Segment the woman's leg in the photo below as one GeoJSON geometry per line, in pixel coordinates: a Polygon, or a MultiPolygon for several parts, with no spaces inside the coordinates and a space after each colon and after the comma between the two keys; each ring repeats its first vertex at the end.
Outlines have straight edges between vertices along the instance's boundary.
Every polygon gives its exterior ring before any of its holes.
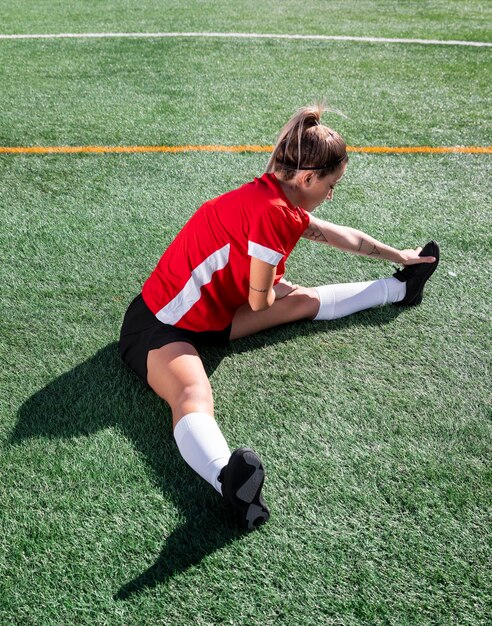
{"type": "Polygon", "coordinates": [[[173,417],[174,436],[179,450],[185,461],[221,494],[221,484],[218,479],[221,471],[227,464],[231,455],[229,448],[213,416],[213,401],[211,387],[199,355],[191,344],[184,342],[175,342],[149,352],[147,360],[148,382],[154,391],[170,405],[173,417]]]}
{"type": "Polygon", "coordinates": [[[211,388],[200,357],[193,346],[185,342],[176,342],[149,352],[147,360],[148,382],[154,391],[170,405],[173,416],[174,436],[180,453],[190,467],[222,494],[235,512],[242,527],[252,530],[269,519],[269,511],[261,495],[264,478],[264,469],[260,459],[254,451],[248,448],[240,448],[232,454],[213,416],[213,401],[211,388]]]}
{"type": "Polygon", "coordinates": [[[236,339],[251,335],[266,329],[279,325],[304,319],[313,319],[319,311],[320,303],[319,297],[315,288],[298,287],[286,296],[274,302],[272,306],[263,311],[253,312],[247,303],[238,309],[233,319],[230,338],[236,339]]]}
{"type": "Polygon", "coordinates": [[[254,313],[247,304],[239,308],[232,322],[231,339],[241,338],[275,326],[304,319],[319,320],[326,320],[337,319],[369,308],[399,301],[405,296],[405,283],[393,278],[364,282],[327,285],[312,288],[298,287],[286,296],[278,300],[267,310],[254,313]]]}

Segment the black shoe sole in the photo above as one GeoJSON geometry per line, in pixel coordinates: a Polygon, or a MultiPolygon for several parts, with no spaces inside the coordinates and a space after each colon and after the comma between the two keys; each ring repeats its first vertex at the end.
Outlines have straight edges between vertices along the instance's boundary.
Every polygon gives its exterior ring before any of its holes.
{"type": "Polygon", "coordinates": [[[254,530],[269,519],[270,513],[261,494],[265,476],[264,468],[258,455],[249,448],[240,448],[234,452],[228,464],[222,490],[224,497],[228,500],[235,512],[242,527],[248,530],[254,530]],[[243,480],[243,474],[247,474],[243,480]]]}
{"type": "MultiPolygon", "coordinates": [[[[436,241],[431,241],[423,248],[419,255],[422,256],[433,256],[437,259],[434,263],[428,264],[418,264],[413,267],[428,268],[428,272],[423,272],[419,277],[419,285],[416,291],[410,298],[407,293],[404,299],[393,304],[396,306],[415,306],[421,304],[423,297],[423,291],[425,284],[433,274],[439,264],[440,256],[440,251],[439,246],[436,241]]],[[[411,279],[405,282],[409,283],[411,279]]]]}

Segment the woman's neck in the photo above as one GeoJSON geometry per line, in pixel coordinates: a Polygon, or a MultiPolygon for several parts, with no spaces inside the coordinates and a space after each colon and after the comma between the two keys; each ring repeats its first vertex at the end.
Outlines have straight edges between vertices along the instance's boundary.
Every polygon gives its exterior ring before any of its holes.
{"type": "Polygon", "coordinates": [[[292,205],[296,207],[302,205],[302,194],[300,194],[298,189],[296,185],[291,182],[287,182],[282,180],[277,176],[276,177],[278,182],[284,194],[292,205]]]}

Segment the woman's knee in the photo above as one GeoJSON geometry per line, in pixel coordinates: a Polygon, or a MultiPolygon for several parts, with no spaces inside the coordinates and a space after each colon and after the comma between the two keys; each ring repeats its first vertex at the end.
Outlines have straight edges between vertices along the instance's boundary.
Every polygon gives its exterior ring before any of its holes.
{"type": "Polygon", "coordinates": [[[186,385],[181,389],[171,407],[174,417],[180,419],[182,416],[192,412],[201,412],[213,415],[213,398],[211,386],[208,381],[198,381],[186,385]]]}
{"type": "Polygon", "coordinates": [[[315,317],[318,312],[320,304],[319,295],[315,288],[311,288],[299,286],[286,297],[292,299],[292,304],[295,308],[298,317],[311,319],[315,317]]]}

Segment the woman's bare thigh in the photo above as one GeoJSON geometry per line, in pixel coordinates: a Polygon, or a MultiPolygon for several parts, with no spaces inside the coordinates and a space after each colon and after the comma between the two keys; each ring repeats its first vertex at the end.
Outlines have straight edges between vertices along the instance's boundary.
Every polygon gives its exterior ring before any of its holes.
{"type": "Polygon", "coordinates": [[[156,349],[149,351],[147,359],[147,381],[151,388],[170,405],[173,415],[173,426],[186,414],[194,412],[203,412],[213,416],[213,400],[211,387],[200,357],[197,351],[191,344],[184,342],[175,342],[156,349]]]}
{"type": "Polygon", "coordinates": [[[236,339],[250,335],[279,325],[304,319],[313,319],[319,311],[319,296],[314,288],[298,287],[286,296],[274,302],[272,306],[263,311],[254,312],[247,303],[237,310],[232,323],[230,339],[236,339]]]}

